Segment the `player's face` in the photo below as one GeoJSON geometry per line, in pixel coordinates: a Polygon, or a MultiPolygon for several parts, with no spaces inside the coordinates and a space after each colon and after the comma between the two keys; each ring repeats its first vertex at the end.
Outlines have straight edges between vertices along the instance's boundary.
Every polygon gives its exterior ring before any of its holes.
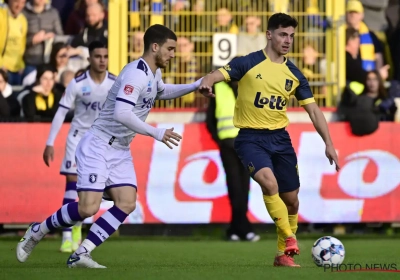
{"type": "Polygon", "coordinates": [[[155,61],[157,67],[162,68],[166,68],[166,67],[171,59],[175,57],[175,53],[176,47],[177,44],[175,40],[168,39],[159,49],[156,54],[155,61]]]}
{"type": "Polygon", "coordinates": [[[91,66],[91,69],[96,72],[101,72],[99,73],[106,71],[108,66],[108,49],[104,48],[97,48],[96,50],[95,48],[89,58],[89,62],[91,66]]]}
{"type": "Polygon", "coordinates": [[[267,37],[268,41],[272,44],[272,49],[280,55],[286,55],[289,51],[294,39],[294,31],[295,31],[294,27],[289,26],[285,28],[281,27],[273,31],[267,31],[267,37]]]}

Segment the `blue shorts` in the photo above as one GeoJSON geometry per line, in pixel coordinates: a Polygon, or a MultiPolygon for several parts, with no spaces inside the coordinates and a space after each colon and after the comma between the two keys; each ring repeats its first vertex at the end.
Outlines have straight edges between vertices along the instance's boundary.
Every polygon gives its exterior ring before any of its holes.
{"type": "Polygon", "coordinates": [[[298,173],[297,158],[295,151],[292,145],[290,137],[288,133],[285,129],[271,130],[247,129],[240,129],[239,133],[235,141],[235,149],[242,163],[247,169],[252,177],[261,169],[266,167],[270,168],[275,175],[280,193],[289,192],[296,190],[300,187],[300,182],[298,173]]]}

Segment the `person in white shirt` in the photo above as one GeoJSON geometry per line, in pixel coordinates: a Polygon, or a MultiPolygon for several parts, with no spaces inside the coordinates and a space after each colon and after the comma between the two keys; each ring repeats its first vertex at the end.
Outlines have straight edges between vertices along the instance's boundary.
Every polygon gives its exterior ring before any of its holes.
{"type": "MultiPolygon", "coordinates": [[[[67,138],[65,154],[61,167],[60,174],[66,175],[66,187],[62,204],[64,205],[76,201],[77,195],[76,187],[77,177],[77,171],[75,159],[75,152],[78,144],[82,137],[99,115],[108,93],[116,78],[115,76],[107,71],[108,63],[108,53],[107,46],[97,40],[90,44],[89,49],[90,55],[89,59],[90,69],[79,75],[69,83],[60,101],[58,110],[53,120],[43,156],[45,164],[49,166],[54,157],[54,142],[67,114],[71,108],[74,108],[74,115],[67,138]]],[[[81,224],[80,222],[71,227],[63,228],[63,233],[62,244],[60,248],[61,252],[71,253],[79,247],[81,240],[81,224]]]]}
{"type": "Polygon", "coordinates": [[[181,140],[181,136],[171,129],[157,128],[145,123],[146,118],[156,99],[172,99],[181,97],[198,89],[201,79],[191,84],[178,85],[164,84],[161,78],[161,68],[165,68],[175,55],[177,37],[174,32],[162,25],[153,25],[146,30],[144,37],[145,50],[141,58],[126,65],[117,78],[108,95],[102,111],[89,130],[83,137],[77,147],[76,158],[78,178],[77,189],[79,196],[79,202],[73,202],[65,205],[41,223],[35,223],[31,224],[22,240],[18,243],[16,252],[19,262],[25,262],[39,241],[49,232],[58,228],[68,227],[97,213],[103,197],[114,201],[114,205],[106,212],[92,225],[86,238],[79,247],[69,258],[67,262],[67,267],[106,268],[91,259],[91,252],[117,230],[121,224],[136,207],[137,183],[130,148],[131,141],[137,133],[150,136],[164,143],[170,148],[181,140]]]}

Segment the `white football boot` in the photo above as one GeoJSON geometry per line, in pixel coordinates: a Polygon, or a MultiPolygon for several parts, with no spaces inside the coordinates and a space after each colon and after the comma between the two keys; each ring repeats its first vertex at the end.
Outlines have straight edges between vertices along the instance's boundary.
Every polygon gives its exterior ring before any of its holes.
{"type": "Polygon", "coordinates": [[[19,242],[16,249],[16,255],[19,262],[24,263],[32,252],[35,247],[39,242],[39,241],[34,239],[32,235],[32,227],[36,225],[41,225],[38,223],[32,223],[28,228],[25,234],[21,240],[19,242]]]}
{"type": "Polygon", "coordinates": [[[68,259],[67,264],[68,268],[106,268],[106,267],[99,264],[92,259],[91,255],[87,253],[82,253],[84,254],[75,255],[77,254],[72,254],[68,259]]]}

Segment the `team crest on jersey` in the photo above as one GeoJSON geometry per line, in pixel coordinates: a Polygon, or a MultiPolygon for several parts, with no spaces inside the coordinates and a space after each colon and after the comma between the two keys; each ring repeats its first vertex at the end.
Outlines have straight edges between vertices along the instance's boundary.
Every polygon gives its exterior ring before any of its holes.
{"type": "Polygon", "coordinates": [[[285,90],[289,92],[290,91],[291,91],[293,84],[293,80],[287,79],[286,78],[285,89],[285,90]]]}
{"type": "Polygon", "coordinates": [[[66,169],[67,169],[71,168],[71,161],[66,161],[66,169]]]}
{"type": "Polygon", "coordinates": [[[124,89],[124,93],[127,95],[131,95],[133,93],[134,87],[130,85],[125,85],[124,89]]]}
{"type": "Polygon", "coordinates": [[[91,91],[90,87],[86,86],[83,86],[81,89],[83,97],[84,96],[89,96],[91,92],[91,91]]]}
{"type": "Polygon", "coordinates": [[[252,162],[248,163],[248,164],[247,168],[248,166],[248,170],[250,174],[254,172],[255,170],[255,168],[252,162]]]}
{"type": "Polygon", "coordinates": [[[97,174],[92,173],[90,174],[89,175],[89,182],[91,183],[95,183],[97,180],[97,174]]]}
{"type": "Polygon", "coordinates": [[[225,70],[229,72],[230,70],[231,72],[231,68],[229,64],[228,64],[223,67],[225,70]]]}

